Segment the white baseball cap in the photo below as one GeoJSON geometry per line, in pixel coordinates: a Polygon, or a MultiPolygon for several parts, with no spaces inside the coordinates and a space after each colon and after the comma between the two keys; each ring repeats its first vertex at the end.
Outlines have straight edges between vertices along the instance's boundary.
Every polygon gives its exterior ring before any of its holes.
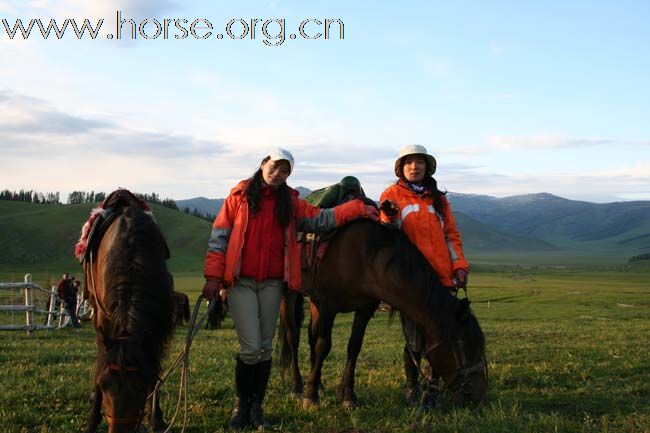
{"type": "Polygon", "coordinates": [[[274,148],[269,151],[268,155],[272,161],[285,160],[289,163],[290,167],[290,172],[294,171],[293,170],[294,164],[294,159],[292,155],[288,150],[281,148],[274,148]]]}
{"type": "Polygon", "coordinates": [[[429,176],[435,173],[437,164],[435,158],[427,152],[427,150],[424,146],[416,144],[411,145],[407,145],[401,148],[398,157],[395,162],[394,170],[397,177],[401,177],[402,173],[400,171],[400,164],[403,157],[416,154],[421,155],[428,161],[427,167],[428,169],[426,174],[429,176]]]}

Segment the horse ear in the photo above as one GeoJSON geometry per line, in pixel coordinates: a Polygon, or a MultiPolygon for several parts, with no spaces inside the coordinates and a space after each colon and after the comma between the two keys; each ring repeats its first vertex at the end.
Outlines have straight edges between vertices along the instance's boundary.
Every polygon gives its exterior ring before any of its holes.
{"type": "Polygon", "coordinates": [[[466,321],[469,317],[470,313],[470,303],[469,299],[465,298],[464,298],[459,301],[459,302],[456,308],[456,316],[458,320],[462,323],[466,321]]]}

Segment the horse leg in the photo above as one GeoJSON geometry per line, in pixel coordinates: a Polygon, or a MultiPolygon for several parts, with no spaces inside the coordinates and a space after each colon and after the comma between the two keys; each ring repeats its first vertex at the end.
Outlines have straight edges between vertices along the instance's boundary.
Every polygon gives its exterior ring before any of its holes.
{"type": "MultiPolygon", "coordinates": [[[[320,314],[318,304],[314,301],[310,301],[310,320],[308,328],[308,335],[310,350],[310,371],[313,370],[314,366],[316,362],[316,351],[315,353],[316,342],[318,338],[318,330],[320,314]]],[[[319,388],[321,392],[325,391],[325,387],[321,381],[319,388]]]]}
{"type": "Polygon", "coordinates": [[[310,373],[307,388],[303,402],[303,408],[306,409],[318,405],[320,400],[319,393],[319,388],[321,384],[321,376],[323,363],[331,349],[332,343],[331,334],[336,313],[324,313],[322,307],[318,321],[317,334],[315,338],[314,351],[314,365],[310,373]]]}
{"type": "MultiPolygon", "coordinates": [[[[286,336],[290,351],[291,359],[292,389],[293,396],[298,399],[302,397],[304,387],[299,365],[300,325],[296,321],[294,316],[290,323],[293,326],[288,326],[286,336]]],[[[293,296],[290,301],[288,307],[288,312],[294,312],[298,308],[302,308],[302,297],[301,299],[300,305],[298,305],[299,296],[293,296]]]]}
{"type": "Polygon", "coordinates": [[[315,352],[316,342],[318,338],[318,328],[319,324],[320,314],[318,307],[316,303],[310,300],[310,320],[308,328],[308,336],[310,348],[310,371],[313,370],[314,366],[316,362],[316,354],[315,352]]]}
{"type": "Polygon", "coordinates": [[[345,408],[350,409],[358,406],[358,399],[354,390],[355,374],[356,364],[362,345],[367,325],[372,317],[377,305],[372,305],[372,307],[362,310],[356,311],[353,322],[352,329],[347,348],[347,360],[345,370],[336,396],[342,401],[345,408]]]}
{"type": "Polygon", "coordinates": [[[92,394],[92,407],[87,421],[86,426],[84,433],[95,433],[99,424],[101,421],[101,409],[103,397],[100,388],[96,385],[93,393],[92,394]]]}
{"type": "Polygon", "coordinates": [[[151,427],[154,432],[163,432],[168,428],[168,424],[164,421],[163,417],[163,413],[160,407],[158,394],[157,392],[152,395],[149,401],[149,411],[150,415],[149,422],[151,427]]]}
{"type": "Polygon", "coordinates": [[[280,350],[279,363],[282,377],[288,368],[291,374],[291,393],[294,398],[302,398],[303,388],[303,383],[299,367],[299,351],[300,329],[302,321],[302,295],[292,291],[287,291],[281,299],[280,308],[280,325],[279,336],[280,350]]]}

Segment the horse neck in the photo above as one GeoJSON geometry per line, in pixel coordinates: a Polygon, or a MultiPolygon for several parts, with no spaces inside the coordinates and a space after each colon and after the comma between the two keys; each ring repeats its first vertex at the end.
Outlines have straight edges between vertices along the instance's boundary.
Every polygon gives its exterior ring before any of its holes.
{"type": "MultiPolygon", "coordinates": [[[[436,288],[430,288],[418,286],[401,286],[390,290],[386,290],[382,299],[394,308],[403,313],[420,326],[420,328],[428,339],[436,339],[440,337],[440,332],[441,322],[445,318],[436,316],[432,310],[427,290],[440,290],[436,288]]],[[[443,294],[439,298],[441,302],[450,303],[451,294],[443,294]]]]}

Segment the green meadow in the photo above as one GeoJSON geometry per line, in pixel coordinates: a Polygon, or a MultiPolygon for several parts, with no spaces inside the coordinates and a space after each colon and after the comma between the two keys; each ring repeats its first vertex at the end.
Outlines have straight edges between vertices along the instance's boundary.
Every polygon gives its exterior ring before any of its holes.
{"type": "MultiPolygon", "coordinates": [[[[303,411],[300,403],[290,398],[288,378],[284,380],[276,367],[273,372],[265,407],[274,431],[339,433],[386,432],[650,432],[650,295],[650,275],[647,268],[637,267],[613,270],[497,268],[472,272],[469,291],[473,309],[486,334],[490,379],[488,400],[480,410],[456,409],[443,396],[437,409],[427,413],[403,405],[402,336],[398,321],[390,322],[388,314],[378,312],[370,323],[358,365],[356,387],[362,406],[347,412],[335,398],[335,388],[343,368],[352,315],[340,315],[335,325],[333,349],[325,364],[323,379],[326,388],[319,410],[303,411]]],[[[92,327],[88,322],[82,330],[41,331],[29,336],[21,332],[0,332],[0,424],[4,433],[80,432],[90,407],[89,398],[96,349],[92,327]]],[[[228,319],[223,330],[198,332],[191,354],[187,432],[218,432],[226,429],[234,393],[233,374],[237,344],[232,322],[228,319]]],[[[194,303],[203,282],[198,273],[175,273],[176,288],[186,292],[194,303]]],[[[168,420],[172,415],[178,383],[177,373],[163,387],[163,405],[168,420]]],[[[178,328],[168,359],[179,353],[186,327],[178,328]]],[[[302,372],[307,375],[306,330],[302,329],[302,372]]],[[[0,280],[6,281],[14,274],[3,268],[0,280]]],[[[47,274],[34,274],[35,283],[48,279],[47,274]]]]}

